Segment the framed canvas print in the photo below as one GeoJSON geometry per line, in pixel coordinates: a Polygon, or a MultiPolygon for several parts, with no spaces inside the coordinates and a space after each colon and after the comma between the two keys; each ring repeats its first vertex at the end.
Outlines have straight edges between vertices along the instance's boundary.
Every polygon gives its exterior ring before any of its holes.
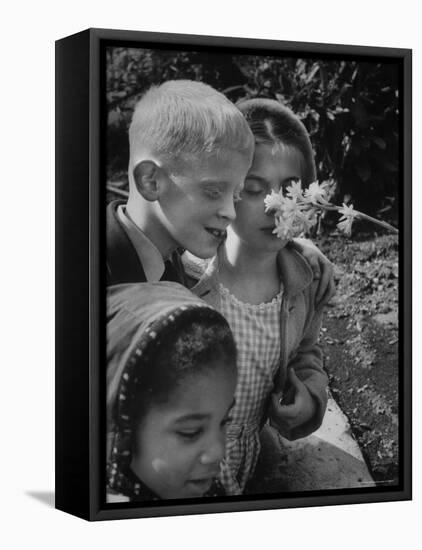
{"type": "Polygon", "coordinates": [[[411,50],[91,29],[56,42],[56,508],[89,520],[98,520],[401,500],[411,499],[411,50]]]}

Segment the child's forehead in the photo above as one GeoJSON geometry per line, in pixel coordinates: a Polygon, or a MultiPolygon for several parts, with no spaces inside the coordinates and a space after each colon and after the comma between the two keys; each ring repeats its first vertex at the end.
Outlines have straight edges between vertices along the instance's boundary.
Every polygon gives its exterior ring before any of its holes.
{"type": "Polygon", "coordinates": [[[305,166],[305,159],[301,150],[293,145],[278,141],[276,142],[258,142],[256,145],[253,166],[260,165],[264,165],[268,162],[295,165],[299,165],[303,170],[305,166]]]}
{"type": "Polygon", "coordinates": [[[192,410],[196,408],[201,409],[206,405],[208,398],[211,402],[215,402],[216,394],[220,394],[223,388],[229,387],[236,382],[236,366],[221,359],[200,366],[198,372],[192,373],[187,376],[182,378],[169,396],[168,404],[170,408],[179,409],[191,408],[192,410]]]}
{"type": "Polygon", "coordinates": [[[275,178],[279,179],[289,178],[293,177],[303,179],[306,169],[306,165],[304,157],[301,151],[293,146],[271,142],[262,142],[257,144],[254,159],[250,170],[248,173],[248,179],[255,176],[263,177],[267,179],[275,178]]]}
{"type": "Polygon", "coordinates": [[[193,155],[185,155],[183,158],[175,159],[171,162],[171,169],[174,174],[183,177],[189,177],[194,176],[197,180],[220,179],[228,174],[237,174],[248,168],[251,162],[250,157],[242,152],[226,149],[219,149],[211,152],[205,152],[193,155]]]}
{"type": "Polygon", "coordinates": [[[282,141],[276,140],[278,141],[257,141],[255,145],[255,153],[254,158],[259,154],[264,155],[268,155],[274,157],[280,156],[291,159],[298,159],[303,158],[303,154],[299,147],[293,144],[286,143],[282,141]]]}

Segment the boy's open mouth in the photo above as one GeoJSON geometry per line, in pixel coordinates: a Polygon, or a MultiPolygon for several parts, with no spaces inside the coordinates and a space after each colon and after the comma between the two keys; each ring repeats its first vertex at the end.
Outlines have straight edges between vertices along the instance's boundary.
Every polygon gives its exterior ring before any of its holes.
{"type": "Polygon", "coordinates": [[[217,239],[220,240],[224,240],[226,237],[227,233],[225,229],[223,230],[214,228],[206,227],[206,231],[208,232],[217,239]]]}

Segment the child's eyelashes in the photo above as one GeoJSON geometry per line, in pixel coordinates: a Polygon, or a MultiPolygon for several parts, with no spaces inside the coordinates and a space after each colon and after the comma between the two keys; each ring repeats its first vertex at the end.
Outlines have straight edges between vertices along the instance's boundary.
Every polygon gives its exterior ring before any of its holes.
{"type": "Polygon", "coordinates": [[[296,182],[300,181],[299,177],[294,176],[285,179],[277,184],[272,184],[268,181],[264,180],[251,178],[245,182],[245,186],[241,194],[245,196],[256,197],[265,196],[271,192],[272,190],[277,192],[281,190],[286,193],[287,188],[296,182]]]}
{"type": "Polygon", "coordinates": [[[243,191],[242,190],[242,195],[253,196],[258,196],[262,194],[267,193],[267,187],[269,187],[259,180],[254,178],[249,178],[251,179],[246,180],[243,191]]]}
{"type": "Polygon", "coordinates": [[[177,431],[176,434],[181,438],[186,441],[193,441],[197,439],[202,433],[202,429],[197,429],[195,430],[177,431]]]}
{"type": "MultiPolygon", "coordinates": [[[[206,197],[212,200],[219,200],[223,195],[223,191],[222,191],[218,189],[209,188],[205,188],[203,192],[206,197]]],[[[233,202],[235,203],[239,202],[242,198],[240,192],[235,192],[233,195],[233,202]]]]}
{"type": "Polygon", "coordinates": [[[251,196],[258,196],[263,193],[263,191],[262,189],[256,190],[258,189],[246,189],[242,192],[245,194],[251,196]]]}
{"type": "Polygon", "coordinates": [[[258,197],[261,195],[267,194],[267,192],[260,186],[247,186],[242,192],[242,196],[258,197]]]}
{"type": "Polygon", "coordinates": [[[205,191],[204,192],[205,196],[211,199],[216,199],[220,198],[221,194],[221,191],[217,189],[207,188],[203,190],[205,191]]]}
{"type": "MultiPolygon", "coordinates": [[[[192,442],[200,438],[203,433],[204,433],[205,429],[201,427],[202,428],[188,429],[178,430],[175,432],[177,436],[183,440],[188,442],[192,442]]],[[[228,423],[232,421],[232,416],[227,416],[221,421],[220,425],[221,429],[225,429],[228,423]]]]}

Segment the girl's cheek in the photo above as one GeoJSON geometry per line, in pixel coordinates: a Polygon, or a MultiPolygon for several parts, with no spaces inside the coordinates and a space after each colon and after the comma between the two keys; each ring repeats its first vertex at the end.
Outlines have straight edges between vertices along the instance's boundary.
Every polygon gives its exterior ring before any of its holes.
{"type": "Polygon", "coordinates": [[[241,215],[245,213],[247,213],[254,209],[256,206],[253,201],[252,201],[248,199],[241,199],[243,200],[238,203],[238,207],[237,211],[239,215],[241,215]]]}
{"type": "Polygon", "coordinates": [[[151,465],[152,469],[159,475],[162,475],[167,473],[169,469],[169,465],[167,461],[161,458],[156,458],[152,460],[151,465]]]}

